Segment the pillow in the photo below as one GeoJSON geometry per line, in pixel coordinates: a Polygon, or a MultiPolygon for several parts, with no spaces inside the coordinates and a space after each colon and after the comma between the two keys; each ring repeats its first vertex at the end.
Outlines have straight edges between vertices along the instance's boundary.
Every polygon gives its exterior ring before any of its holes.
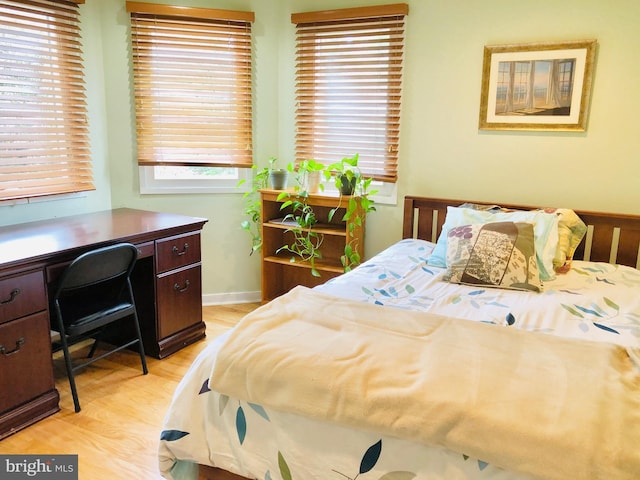
{"type": "Polygon", "coordinates": [[[533,224],[524,222],[492,222],[454,227],[449,231],[446,256],[448,266],[443,279],[448,282],[540,292],[541,288],[536,253],[533,224]]]}
{"type": "Polygon", "coordinates": [[[545,209],[544,211],[548,213],[553,213],[557,215],[559,220],[558,225],[558,245],[553,260],[554,269],[556,273],[565,273],[569,271],[571,267],[571,263],[576,249],[587,232],[587,226],[573,210],[561,208],[555,209],[545,209]]]}
{"type": "Polygon", "coordinates": [[[455,227],[479,223],[500,222],[506,221],[515,222],[527,222],[535,224],[534,228],[534,237],[536,248],[536,258],[541,281],[555,279],[554,259],[558,242],[558,227],[559,217],[554,213],[549,213],[541,210],[533,211],[485,211],[472,208],[456,207],[448,207],[445,221],[435,247],[427,262],[429,266],[446,267],[447,237],[449,230],[455,227]]]}

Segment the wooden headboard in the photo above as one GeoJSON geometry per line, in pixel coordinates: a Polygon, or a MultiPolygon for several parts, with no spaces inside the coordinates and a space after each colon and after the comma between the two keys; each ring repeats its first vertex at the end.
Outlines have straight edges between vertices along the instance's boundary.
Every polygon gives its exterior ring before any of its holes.
{"type": "MultiPolygon", "coordinates": [[[[588,227],[587,233],[577,250],[574,259],[579,260],[587,260],[619,264],[640,268],[640,216],[575,210],[588,227]]],[[[406,196],[404,202],[403,238],[418,238],[436,242],[445,220],[447,206],[458,206],[464,203],[474,203],[493,204],[489,202],[422,197],[416,196],[406,196]]],[[[494,204],[505,208],[524,210],[529,210],[540,207],[499,203],[494,204]]]]}

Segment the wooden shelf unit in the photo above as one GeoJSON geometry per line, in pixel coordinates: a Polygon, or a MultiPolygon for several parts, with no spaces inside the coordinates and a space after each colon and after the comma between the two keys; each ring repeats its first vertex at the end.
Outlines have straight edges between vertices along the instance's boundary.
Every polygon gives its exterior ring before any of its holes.
{"type": "Polygon", "coordinates": [[[320,284],[343,273],[341,258],[348,243],[364,259],[364,221],[361,226],[354,223],[352,228],[343,219],[351,197],[347,196],[340,197],[336,194],[310,194],[308,202],[313,208],[318,222],[312,230],[320,234],[322,239],[320,250],[323,258],[315,260],[315,267],[321,277],[312,276],[310,263],[294,257],[290,252],[277,252],[279,248],[292,243],[294,234],[289,230],[294,227],[279,221],[292,211],[290,207],[284,210],[280,208],[285,200],[278,200],[281,191],[266,189],[260,191],[261,197],[262,272],[262,301],[266,302],[285,293],[297,285],[312,287],[320,284]],[[329,222],[329,212],[336,207],[340,207],[329,222]]]}

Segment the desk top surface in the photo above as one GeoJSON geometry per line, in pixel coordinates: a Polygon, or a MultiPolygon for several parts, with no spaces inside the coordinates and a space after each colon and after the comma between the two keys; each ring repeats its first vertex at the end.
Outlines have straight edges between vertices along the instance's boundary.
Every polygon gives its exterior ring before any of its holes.
{"type": "Polygon", "coordinates": [[[0,266],[6,266],[49,256],[84,247],[123,241],[139,243],[187,231],[200,230],[208,219],[168,213],[163,213],[123,208],[111,210],[102,211],[5,226],[0,227],[0,266]]]}

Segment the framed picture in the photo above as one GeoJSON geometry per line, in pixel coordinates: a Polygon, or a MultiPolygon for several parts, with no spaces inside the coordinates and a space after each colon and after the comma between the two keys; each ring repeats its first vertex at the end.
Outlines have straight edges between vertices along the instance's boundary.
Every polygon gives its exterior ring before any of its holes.
{"type": "Polygon", "coordinates": [[[484,51],[479,127],[483,130],[545,130],[584,131],[586,128],[594,65],[596,40],[568,42],[485,46],[484,51]]]}

